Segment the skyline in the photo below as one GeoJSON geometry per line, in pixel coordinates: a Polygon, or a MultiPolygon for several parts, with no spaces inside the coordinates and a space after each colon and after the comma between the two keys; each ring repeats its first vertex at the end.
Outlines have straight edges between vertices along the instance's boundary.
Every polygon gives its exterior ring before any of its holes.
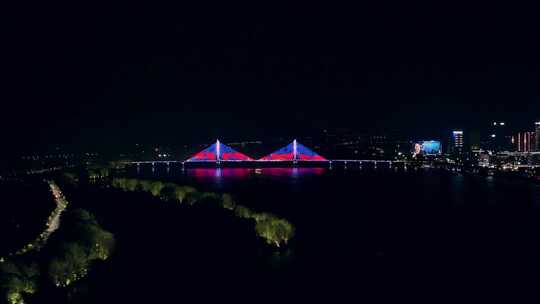
{"type": "Polygon", "coordinates": [[[492,4],[487,12],[481,4],[468,4],[465,11],[457,5],[440,9],[437,5],[367,2],[357,7],[304,1],[278,1],[268,5],[252,2],[217,4],[212,11],[198,3],[161,5],[145,1],[126,7],[113,3],[105,10],[98,5],[67,13],[65,9],[49,4],[21,15],[8,30],[4,73],[7,80],[0,96],[6,103],[4,111],[9,114],[0,121],[4,142],[11,146],[27,146],[31,143],[63,143],[170,142],[180,138],[189,142],[216,137],[256,137],[260,134],[298,136],[314,128],[348,128],[356,131],[385,128],[398,129],[424,137],[433,137],[453,129],[473,129],[487,125],[494,120],[505,120],[522,129],[540,118],[539,62],[537,56],[540,50],[532,10],[519,10],[492,4]]]}
{"type": "MultiPolygon", "coordinates": [[[[34,153],[55,153],[59,151],[71,153],[101,153],[110,154],[135,151],[137,146],[143,147],[160,147],[168,149],[194,147],[207,147],[212,140],[218,139],[230,144],[257,144],[274,148],[296,138],[317,144],[329,144],[334,145],[343,142],[356,139],[361,141],[372,140],[380,136],[384,136],[386,142],[408,142],[412,144],[423,141],[439,141],[447,152],[452,147],[455,131],[464,133],[464,143],[467,149],[478,149],[479,145],[484,145],[494,139],[493,132],[505,137],[508,142],[508,151],[519,150],[518,143],[513,141],[524,132],[536,133],[533,127],[537,126],[538,122],[521,129],[508,122],[497,122],[497,128],[503,126],[503,130],[490,128],[494,125],[489,124],[481,129],[459,128],[446,128],[438,133],[413,133],[409,130],[387,128],[355,130],[346,128],[331,128],[303,130],[299,136],[291,136],[284,134],[262,134],[245,136],[245,135],[214,136],[210,135],[186,137],[176,137],[159,134],[150,141],[137,141],[121,140],[113,142],[98,142],[88,141],[84,142],[80,139],[74,142],[36,142],[20,146],[15,149],[5,149],[0,152],[3,156],[8,158],[25,156],[34,153]],[[161,141],[156,140],[156,138],[166,139],[161,141]]],[[[383,143],[373,143],[377,146],[383,143]]],[[[221,134],[225,132],[215,132],[221,134]]]]}

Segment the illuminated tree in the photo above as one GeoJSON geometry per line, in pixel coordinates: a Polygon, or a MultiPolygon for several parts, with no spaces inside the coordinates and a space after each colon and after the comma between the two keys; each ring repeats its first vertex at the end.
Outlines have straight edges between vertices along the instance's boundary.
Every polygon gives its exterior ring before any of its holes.
{"type": "Polygon", "coordinates": [[[261,213],[253,213],[252,216],[257,222],[268,220],[275,220],[277,217],[274,215],[270,213],[263,212],[261,213]]]}
{"type": "Polygon", "coordinates": [[[146,192],[150,192],[150,181],[142,180],[137,180],[137,186],[135,190],[140,191],[146,192]]]}
{"type": "Polygon", "coordinates": [[[122,178],[114,178],[111,183],[111,184],[114,188],[118,188],[123,189],[124,187],[123,188],[124,179],[122,178]]]}
{"type": "Polygon", "coordinates": [[[136,188],[142,191],[149,192],[155,196],[159,196],[162,200],[171,201],[187,202],[190,205],[203,201],[217,202],[224,208],[233,211],[237,217],[248,219],[254,219],[256,223],[255,229],[258,236],[262,237],[267,243],[279,247],[283,244],[285,244],[294,236],[295,230],[294,226],[287,221],[269,213],[258,213],[253,211],[242,205],[236,205],[230,194],[219,194],[211,192],[198,192],[195,188],[187,186],[180,186],[170,183],[164,183],[157,181],[142,181],[127,179],[115,179],[112,186],[132,191],[136,188]]]}
{"type": "Polygon", "coordinates": [[[203,192],[200,194],[199,201],[201,201],[220,202],[221,196],[216,193],[212,192],[203,192]]]}
{"type": "Polygon", "coordinates": [[[244,218],[249,219],[247,218],[252,218],[253,215],[251,211],[247,208],[241,205],[237,205],[234,210],[236,216],[241,217],[239,218],[244,218]]]}
{"type": "Polygon", "coordinates": [[[180,203],[184,202],[187,196],[191,193],[197,192],[198,191],[194,188],[189,186],[176,186],[175,188],[175,192],[176,198],[180,203]]]}
{"type": "Polygon", "coordinates": [[[198,202],[199,202],[202,196],[201,192],[195,191],[194,192],[190,192],[186,194],[185,198],[185,202],[189,204],[189,205],[193,205],[198,202]]]}
{"type": "Polygon", "coordinates": [[[7,303],[14,304],[24,304],[24,294],[32,294],[36,292],[37,288],[37,282],[39,275],[39,267],[35,264],[27,265],[22,263],[6,262],[0,264],[0,291],[3,293],[7,303]]]}
{"type": "Polygon", "coordinates": [[[235,208],[235,203],[231,195],[229,194],[222,194],[221,199],[222,204],[223,208],[233,211],[235,208]]]}
{"type": "Polygon", "coordinates": [[[113,249],[115,244],[114,236],[109,232],[103,229],[102,228],[97,221],[94,216],[85,210],[77,209],[69,213],[74,223],[72,229],[76,237],[78,244],[82,245],[85,250],[89,260],[99,259],[104,260],[109,256],[113,249]]]}
{"type": "Polygon", "coordinates": [[[89,267],[94,260],[104,260],[109,257],[114,247],[114,236],[109,232],[101,228],[94,216],[85,210],[78,209],[68,212],[62,227],[62,241],[58,244],[55,256],[48,262],[48,276],[56,286],[66,286],[86,275],[89,267]]]}
{"type": "Polygon", "coordinates": [[[152,181],[148,183],[149,188],[147,191],[151,193],[154,196],[158,197],[161,191],[165,186],[162,182],[158,181],[152,181]]]}
{"type": "Polygon", "coordinates": [[[295,231],[294,226],[287,221],[283,219],[277,218],[268,218],[263,220],[257,221],[255,229],[257,234],[264,239],[265,239],[268,244],[272,244],[278,247],[283,243],[287,244],[288,240],[290,240],[294,235],[295,231]]]}
{"type": "Polygon", "coordinates": [[[129,191],[136,191],[139,184],[137,180],[132,178],[124,178],[122,179],[121,180],[121,184],[120,188],[129,191]]]}
{"type": "Polygon", "coordinates": [[[88,170],[88,174],[90,178],[100,178],[109,176],[109,169],[107,168],[89,168],[88,170]]]}
{"type": "Polygon", "coordinates": [[[49,267],[49,276],[56,286],[65,286],[75,281],[86,274],[89,264],[89,257],[84,247],[78,243],[72,242],[63,244],[62,249],[62,255],[51,260],[49,267]]]}
{"type": "Polygon", "coordinates": [[[160,195],[159,195],[162,200],[169,201],[173,201],[177,200],[176,191],[176,187],[174,186],[166,186],[160,191],[160,195]]]}

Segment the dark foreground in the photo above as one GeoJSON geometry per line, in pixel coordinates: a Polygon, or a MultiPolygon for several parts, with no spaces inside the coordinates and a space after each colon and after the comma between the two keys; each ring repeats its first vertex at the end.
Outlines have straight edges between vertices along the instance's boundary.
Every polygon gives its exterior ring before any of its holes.
{"type": "Polygon", "coordinates": [[[302,170],[284,169],[256,172],[251,169],[218,172],[206,169],[185,174],[143,171],[138,176],[195,185],[202,190],[216,190],[234,193],[239,202],[257,210],[273,212],[290,220],[297,228],[297,235],[288,248],[276,252],[257,239],[249,222],[235,218],[223,209],[202,205],[191,207],[165,203],[140,193],[128,193],[91,186],[66,189],[72,202],[94,213],[105,228],[113,232],[117,241],[116,252],[110,260],[99,265],[70,295],[72,302],[96,303],[143,302],[156,303],[212,300],[246,302],[270,300],[376,300],[380,302],[413,299],[441,302],[452,301],[469,302],[475,300],[533,297],[540,270],[540,188],[536,185],[519,181],[443,174],[434,172],[332,172],[309,169],[302,170]]]}

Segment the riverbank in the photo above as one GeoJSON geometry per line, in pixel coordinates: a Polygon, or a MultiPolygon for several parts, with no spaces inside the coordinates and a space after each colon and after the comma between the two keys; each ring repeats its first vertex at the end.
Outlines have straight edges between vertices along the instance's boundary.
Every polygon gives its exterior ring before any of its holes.
{"type": "Polygon", "coordinates": [[[29,180],[11,181],[6,181],[0,182],[0,194],[2,197],[2,203],[0,206],[0,256],[7,257],[30,243],[46,230],[48,218],[54,213],[57,206],[48,184],[41,179],[27,179],[29,180]]]}
{"type": "Polygon", "coordinates": [[[52,196],[53,195],[56,206],[55,210],[51,213],[47,220],[46,226],[43,232],[34,240],[30,242],[24,246],[20,249],[8,255],[9,256],[15,256],[25,254],[31,251],[39,251],[47,242],[50,237],[60,226],[60,221],[62,213],[64,212],[68,205],[68,202],[60,189],[53,180],[48,180],[47,183],[49,185],[52,196]]]}

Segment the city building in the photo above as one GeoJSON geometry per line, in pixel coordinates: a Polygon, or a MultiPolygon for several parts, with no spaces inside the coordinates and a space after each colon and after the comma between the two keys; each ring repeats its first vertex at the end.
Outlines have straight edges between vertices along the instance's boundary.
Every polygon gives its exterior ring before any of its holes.
{"type": "Polygon", "coordinates": [[[482,145],[481,144],[482,142],[481,137],[481,133],[478,131],[471,131],[473,132],[469,132],[468,139],[469,146],[471,151],[477,151],[481,150],[482,145]]]}
{"type": "Polygon", "coordinates": [[[487,149],[495,152],[510,151],[516,146],[512,144],[512,137],[509,132],[509,128],[505,122],[494,122],[493,121],[488,140],[488,145],[487,149]]]}
{"type": "Polygon", "coordinates": [[[452,145],[451,145],[453,154],[454,153],[461,153],[463,152],[464,142],[464,134],[462,130],[454,130],[452,133],[452,145]]]}
{"type": "Polygon", "coordinates": [[[487,153],[479,153],[478,158],[478,165],[481,167],[489,167],[490,163],[490,155],[487,153]]]}
{"type": "Polygon", "coordinates": [[[516,151],[519,152],[531,152],[535,151],[536,147],[536,133],[534,132],[521,132],[512,137],[512,141],[515,146],[516,151]]]}
{"type": "Polygon", "coordinates": [[[535,147],[534,151],[536,152],[540,152],[540,122],[536,122],[535,125],[535,147]]]}

